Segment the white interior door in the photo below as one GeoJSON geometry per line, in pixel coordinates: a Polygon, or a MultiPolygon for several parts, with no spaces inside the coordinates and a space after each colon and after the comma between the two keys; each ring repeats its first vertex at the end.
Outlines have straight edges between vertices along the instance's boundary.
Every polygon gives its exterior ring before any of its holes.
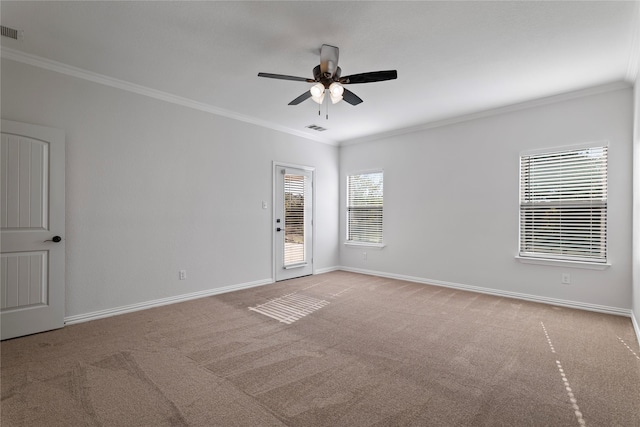
{"type": "Polygon", "coordinates": [[[65,290],[65,246],[64,241],[65,221],[65,134],[61,130],[2,120],[1,127],[0,177],[0,227],[1,231],[0,300],[0,338],[6,339],[58,328],[64,326],[65,290]]]}
{"type": "Polygon", "coordinates": [[[275,216],[274,232],[275,250],[275,277],[276,281],[313,274],[313,170],[286,166],[276,165],[274,178],[275,192],[274,212],[275,216]]]}

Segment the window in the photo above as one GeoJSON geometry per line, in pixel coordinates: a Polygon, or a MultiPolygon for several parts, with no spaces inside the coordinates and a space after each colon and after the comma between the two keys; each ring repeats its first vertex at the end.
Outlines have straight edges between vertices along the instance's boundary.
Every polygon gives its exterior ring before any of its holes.
{"type": "Polygon", "coordinates": [[[305,190],[306,176],[294,174],[285,174],[284,177],[284,237],[285,241],[284,246],[284,266],[294,265],[304,263],[306,259],[304,242],[305,234],[305,190]]]}
{"type": "Polygon", "coordinates": [[[383,241],[383,171],[347,175],[347,243],[359,243],[377,245],[382,245],[383,241]]]}
{"type": "Polygon", "coordinates": [[[521,155],[520,163],[520,256],[546,259],[606,263],[607,255],[607,146],[602,144],[539,154],[521,155]]]}

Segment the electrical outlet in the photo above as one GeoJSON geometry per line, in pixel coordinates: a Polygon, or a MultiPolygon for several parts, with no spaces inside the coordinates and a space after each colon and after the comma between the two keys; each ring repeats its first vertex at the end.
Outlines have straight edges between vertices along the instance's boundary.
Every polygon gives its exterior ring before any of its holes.
{"type": "Polygon", "coordinates": [[[367,252],[363,252],[362,255],[363,260],[367,260],[367,252]]]}
{"type": "Polygon", "coordinates": [[[571,278],[569,273],[562,273],[561,279],[561,283],[564,284],[570,284],[571,282],[571,278]]]}
{"type": "Polygon", "coordinates": [[[188,277],[187,276],[186,270],[179,270],[179,280],[184,280],[188,277]]]}

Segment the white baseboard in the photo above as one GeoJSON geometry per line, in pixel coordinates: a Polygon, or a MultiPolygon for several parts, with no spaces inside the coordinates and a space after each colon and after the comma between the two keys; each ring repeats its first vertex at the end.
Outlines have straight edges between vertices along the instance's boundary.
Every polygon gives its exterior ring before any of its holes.
{"type": "MultiPolygon", "coordinates": [[[[335,266],[316,270],[314,274],[321,274],[336,271],[345,271],[375,276],[463,290],[548,304],[630,317],[639,343],[640,341],[640,325],[632,310],[627,309],[570,301],[512,292],[423,278],[341,266],[335,266]]],[[[67,325],[75,324],[137,311],[190,300],[274,283],[274,278],[266,279],[186,294],[93,312],[65,317],[64,322],[67,325]]]]}
{"type": "Polygon", "coordinates": [[[640,344],[640,324],[633,311],[631,311],[631,318],[632,322],[636,335],[638,343],[640,344]]]}
{"type": "Polygon", "coordinates": [[[314,272],[314,274],[322,274],[341,270],[341,267],[337,266],[331,266],[333,267],[329,267],[320,269],[316,269],[314,272]]]}
{"type": "Polygon", "coordinates": [[[186,301],[199,298],[250,288],[274,283],[274,279],[265,279],[261,280],[234,285],[186,294],[165,298],[134,304],[103,310],[82,314],[65,317],[64,321],[65,325],[75,324],[123,314],[147,309],[186,301]]]}
{"type": "MultiPolygon", "coordinates": [[[[474,286],[410,276],[396,274],[341,266],[340,270],[351,272],[395,279],[450,288],[475,292],[497,296],[505,297],[553,305],[617,315],[628,317],[632,317],[632,310],[586,303],[545,297],[481,287],[474,286]]],[[[636,323],[636,333],[638,333],[637,321],[636,323]]]]}

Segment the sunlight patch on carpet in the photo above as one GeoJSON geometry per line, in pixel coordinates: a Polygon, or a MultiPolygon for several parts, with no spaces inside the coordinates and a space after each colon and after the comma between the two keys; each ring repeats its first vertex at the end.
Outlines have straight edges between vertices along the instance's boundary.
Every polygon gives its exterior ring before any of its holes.
{"type": "Polygon", "coordinates": [[[545,336],[552,352],[552,353],[556,353],[555,349],[552,343],[545,326],[543,322],[540,322],[542,326],[545,336]]]}
{"type": "Polygon", "coordinates": [[[314,298],[296,293],[292,293],[287,295],[274,299],[254,307],[249,307],[248,309],[265,315],[286,324],[290,324],[323,307],[329,304],[329,301],[314,298]]]}
{"type": "Polygon", "coordinates": [[[332,298],[336,298],[341,296],[345,293],[351,290],[352,288],[350,287],[345,289],[344,289],[341,291],[334,293],[330,294],[331,299],[332,298]]]}
{"type": "Polygon", "coordinates": [[[569,383],[563,368],[560,361],[556,360],[556,364],[559,372],[562,378],[563,383],[568,396],[574,410],[574,413],[578,422],[581,426],[585,426],[586,424],[584,420],[582,412],[577,404],[577,400],[569,383]]]}
{"type": "MultiPolygon", "coordinates": [[[[556,365],[563,382],[568,397],[572,407],[574,411],[575,416],[580,426],[585,427],[586,425],[583,415],[577,403],[577,401],[561,363],[560,360],[556,360],[556,365]]],[[[543,322],[540,322],[548,343],[552,353],[556,353],[555,349],[545,326],[543,322]]]]}
{"type": "Polygon", "coordinates": [[[637,354],[635,352],[623,339],[618,336],[617,338],[638,360],[640,360],[640,356],[637,354]]]}

